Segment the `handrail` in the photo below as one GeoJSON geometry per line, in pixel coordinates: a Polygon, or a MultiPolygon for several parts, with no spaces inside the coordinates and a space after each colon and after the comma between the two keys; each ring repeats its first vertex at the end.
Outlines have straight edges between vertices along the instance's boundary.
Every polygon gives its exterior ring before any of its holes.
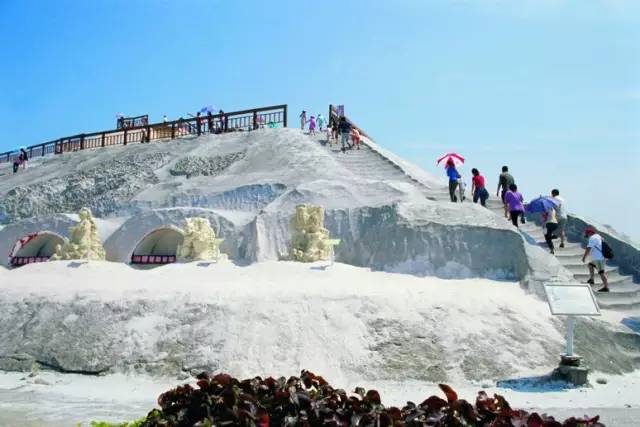
{"type": "MultiPolygon", "coordinates": [[[[47,155],[115,145],[125,145],[136,142],[144,143],[159,139],[174,139],[181,136],[210,133],[221,133],[240,130],[254,130],[271,123],[280,124],[287,127],[287,104],[269,106],[220,114],[205,115],[120,129],[112,129],[88,133],[82,133],[26,147],[29,158],[47,155]]],[[[0,162],[9,162],[17,158],[20,154],[20,149],[0,153],[0,162]]]]}
{"type": "MultiPolygon", "coordinates": [[[[354,123],[351,119],[345,115],[344,118],[345,116],[346,121],[350,124],[352,128],[356,128],[358,130],[359,134],[367,138],[371,139],[367,133],[361,128],[354,123]]],[[[336,122],[336,124],[339,119],[336,109],[331,103],[329,106],[329,118],[330,122],[332,119],[336,122]]]]}

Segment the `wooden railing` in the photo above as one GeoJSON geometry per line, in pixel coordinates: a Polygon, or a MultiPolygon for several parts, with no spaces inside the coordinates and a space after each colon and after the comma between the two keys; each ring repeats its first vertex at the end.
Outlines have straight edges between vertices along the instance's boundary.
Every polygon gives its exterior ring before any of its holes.
{"type": "MultiPolygon", "coordinates": [[[[213,115],[205,115],[183,119],[123,129],[119,129],[75,135],[27,147],[26,149],[29,159],[35,157],[117,145],[125,145],[133,143],[143,143],[161,139],[173,139],[189,135],[198,135],[210,133],[221,133],[239,131],[250,131],[264,127],[287,126],[287,105],[272,106],[213,115]]],[[[20,154],[20,150],[14,150],[0,154],[0,162],[13,162],[20,154]]]]}
{"type": "MultiPolygon", "coordinates": [[[[331,123],[332,121],[338,124],[339,118],[337,111],[337,110],[334,105],[330,104],[329,107],[329,119],[331,123]]],[[[361,128],[354,123],[350,118],[345,115],[345,118],[348,123],[353,127],[351,128],[356,128],[360,134],[361,135],[366,137],[367,138],[371,139],[367,133],[361,128]]]]}

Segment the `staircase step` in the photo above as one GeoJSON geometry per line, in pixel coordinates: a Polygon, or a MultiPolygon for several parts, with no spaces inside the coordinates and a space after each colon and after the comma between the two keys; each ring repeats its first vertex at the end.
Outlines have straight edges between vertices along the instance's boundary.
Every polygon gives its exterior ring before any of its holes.
{"type": "MultiPolygon", "coordinates": [[[[582,256],[584,253],[584,249],[578,244],[570,243],[566,242],[564,248],[560,248],[558,240],[554,240],[555,252],[556,256],[560,258],[561,257],[568,257],[566,256],[572,257],[576,255],[582,256]]],[[[542,241],[538,241],[538,245],[546,249],[547,245],[543,239],[542,241]]]]}
{"type": "Polygon", "coordinates": [[[570,248],[564,247],[566,248],[559,248],[555,251],[555,255],[562,263],[567,262],[581,262],[582,257],[584,253],[584,249],[580,248],[570,248]]]}
{"type": "MultiPolygon", "coordinates": [[[[633,280],[631,276],[621,275],[617,270],[607,275],[607,280],[610,285],[617,284],[629,283],[633,283],[633,280]]],[[[590,277],[588,272],[585,267],[585,271],[582,273],[575,273],[574,276],[575,280],[585,284],[590,277]]],[[[596,272],[595,279],[596,283],[600,283],[600,277],[596,272]]]]}
{"type": "MultiPolygon", "coordinates": [[[[570,271],[575,275],[578,274],[578,275],[583,274],[588,271],[588,267],[586,263],[577,263],[569,262],[571,263],[562,262],[562,265],[570,271]]],[[[611,274],[614,272],[618,272],[618,267],[616,266],[606,265],[605,271],[609,274],[611,274]]]]}
{"type": "Polygon", "coordinates": [[[627,296],[623,294],[617,294],[612,292],[606,293],[596,292],[596,297],[599,305],[601,309],[624,310],[634,309],[640,307],[640,295],[631,296],[627,296]]]}
{"type": "MultiPolygon", "coordinates": [[[[630,281],[619,283],[609,283],[609,288],[612,294],[625,294],[627,295],[636,294],[640,295],[640,285],[637,284],[630,281]]],[[[594,292],[601,288],[602,288],[602,283],[598,277],[595,285],[590,285],[594,292]]]]}

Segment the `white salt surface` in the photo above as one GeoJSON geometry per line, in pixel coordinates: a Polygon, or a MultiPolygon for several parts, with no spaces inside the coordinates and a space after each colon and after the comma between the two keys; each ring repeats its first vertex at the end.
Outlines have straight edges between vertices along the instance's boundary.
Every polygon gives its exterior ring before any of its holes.
{"type": "Polygon", "coordinates": [[[266,262],[240,267],[228,262],[217,264],[176,264],[150,270],[137,270],[120,263],[85,261],[33,264],[16,270],[0,272],[0,290],[8,303],[36,297],[50,304],[69,303],[83,305],[95,302],[169,302],[163,312],[149,311],[118,326],[132,332],[129,338],[139,351],[151,354],[160,335],[167,333],[186,306],[198,306],[206,323],[195,332],[208,334],[203,339],[222,344],[213,347],[199,342],[193,343],[203,363],[213,360],[222,368],[237,376],[260,375],[308,369],[318,371],[338,381],[362,378],[361,367],[379,366],[371,378],[393,378],[403,364],[413,365],[414,376],[428,375],[422,370],[433,370],[432,377],[458,379],[510,375],[540,367],[545,371],[555,356],[549,349],[560,349],[563,339],[553,322],[546,303],[528,294],[516,283],[482,279],[450,280],[381,272],[340,264],[326,268],[326,263],[304,264],[285,262],[266,262]],[[458,361],[446,361],[442,351],[458,355],[458,361]],[[512,346],[515,352],[495,351],[512,346]],[[507,372],[498,366],[510,366],[507,372]]]}
{"type": "MultiPolygon", "coordinates": [[[[494,380],[469,379],[487,374],[487,378],[502,374],[498,371],[477,372],[469,364],[486,365],[483,357],[494,358],[500,366],[510,367],[501,378],[508,379],[534,377],[549,373],[564,340],[545,302],[527,293],[516,283],[480,279],[450,280],[371,271],[343,264],[270,262],[241,267],[230,263],[208,264],[176,264],[150,270],[135,270],[123,264],[91,261],[36,264],[9,271],[0,269],[0,292],[4,301],[18,303],[37,296],[53,304],[92,302],[132,302],[174,301],[168,310],[180,311],[186,305],[205,302],[223,307],[205,327],[205,334],[196,338],[203,344],[195,348],[202,360],[215,360],[217,368],[238,377],[296,375],[304,368],[322,375],[331,383],[350,390],[359,385],[380,390],[387,405],[401,405],[407,400],[419,401],[439,392],[434,382],[419,378],[421,370],[432,368],[423,359],[439,363],[446,381],[470,401],[482,387],[504,395],[518,408],[556,408],[562,416],[592,414],[604,407],[619,426],[624,426],[627,414],[636,414],[640,405],[640,375],[637,371],[623,376],[592,374],[593,387],[566,390],[557,385],[535,387],[527,380],[517,380],[510,389],[496,389],[494,380]],[[425,340],[437,343],[439,348],[418,345],[425,340]],[[607,378],[607,385],[594,384],[594,378],[607,378]],[[223,345],[209,346],[223,339],[223,345]]],[[[65,425],[94,419],[123,420],[144,416],[154,405],[158,394],[184,381],[173,378],[112,374],[101,377],[41,372],[32,378],[20,373],[0,373],[0,425],[65,425]]],[[[144,355],[153,354],[171,313],[152,311],[123,324],[135,337],[128,342],[144,355]]]]}

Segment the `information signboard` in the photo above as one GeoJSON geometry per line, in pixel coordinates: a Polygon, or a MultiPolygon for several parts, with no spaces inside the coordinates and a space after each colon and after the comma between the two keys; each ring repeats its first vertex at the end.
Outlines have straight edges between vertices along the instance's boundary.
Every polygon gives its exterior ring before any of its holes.
{"type": "Polygon", "coordinates": [[[581,284],[571,285],[545,284],[544,288],[552,315],[567,315],[598,316],[601,314],[594,294],[590,286],[581,284]]]}
{"type": "Polygon", "coordinates": [[[589,285],[577,284],[573,285],[545,284],[544,287],[550,309],[553,315],[567,315],[566,350],[565,357],[573,357],[574,319],[575,316],[598,316],[601,314],[593,291],[589,285]]]}

